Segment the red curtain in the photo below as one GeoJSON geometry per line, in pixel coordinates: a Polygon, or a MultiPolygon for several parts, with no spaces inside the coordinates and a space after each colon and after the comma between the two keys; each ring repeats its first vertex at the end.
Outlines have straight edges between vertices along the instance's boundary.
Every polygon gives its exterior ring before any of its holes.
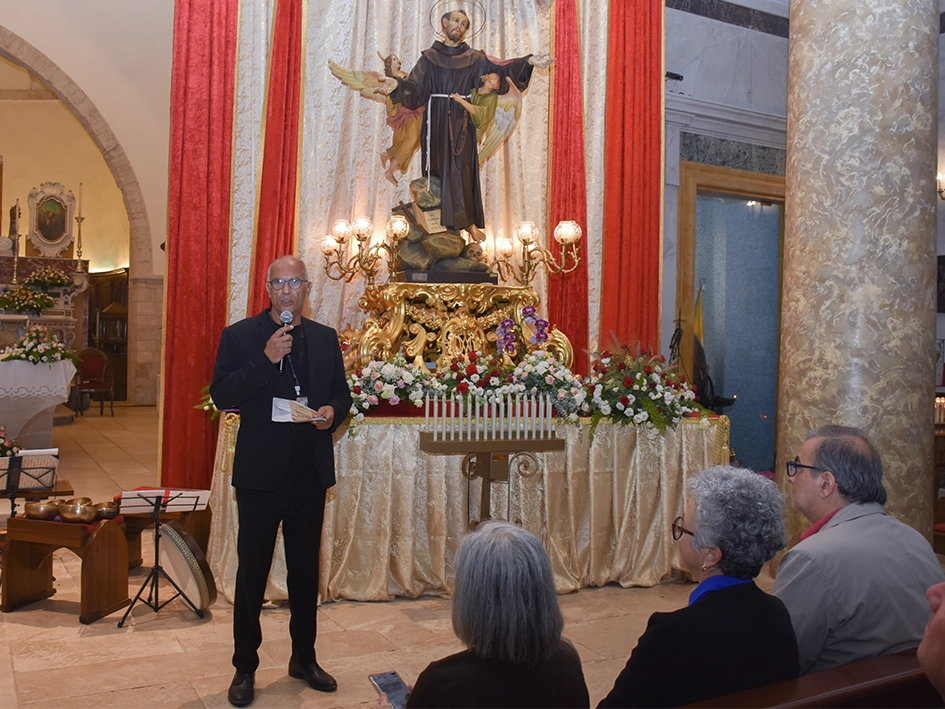
{"type": "Polygon", "coordinates": [[[228,283],[232,125],[238,0],[176,0],[171,95],[166,298],[162,456],[162,484],[177,487],[210,488],[215,438],[208,413],[193,409],[200,399],[200,391],[211,380],[217,341],[226,322],[228,283]]]}
{"type": "Polygon", "coordinates": [[[255,248],[248,316],[257,313],[269,305],[269,298],[264,287],[269,264],[279,256],[295,253],[295,226],[299,139],[301,66],[302,58],[302,0],[277,0],[269,70],[269,81],[255,248]]]}
{"type": "MultiPolygon", "coordinates": [[[[549,213],[549,235],[560,220],[575,220],[586,233],[587,223],[583,107],[579,31],[576,0],[558,0],[555,5],[554,57],[555,55],[551,159],[551,193],[549,213]]],[[[584,256],[577,269],[568,274],[548,275],[548,321],[569,337],[574,350],[572,370],[586,375],[588,366],[588,307],[587,238],[579,242],[584,256]]],[[[562,249],[553,238],[549,238],[550,249],[557,258],[562,249]]]]}
{"type": "Polygon", "coordinates": [[[662,206],[662,78],[663,0],[610,0],[605,149],[605,197],[602,260],[602,304],[600,340],[602,348],[611,345],[613,334],[621,344],[640,345],[642,351],[659,352],[660,248],[660,218],[662,206]]]}

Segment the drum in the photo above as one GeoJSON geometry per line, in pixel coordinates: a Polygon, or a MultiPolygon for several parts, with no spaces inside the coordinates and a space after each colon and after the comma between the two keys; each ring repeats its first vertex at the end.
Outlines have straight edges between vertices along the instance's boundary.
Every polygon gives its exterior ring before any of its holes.
{"type": "Polygon", "coordinates": [[[217,595],[214,579],[204,554],[192,536],[180,522],[173,520],[162,524],[159,529],[162,540],[160,547],[160,563],[165,572],[170,576],[189,600],[202,612],[215,602],[217,595]]]}

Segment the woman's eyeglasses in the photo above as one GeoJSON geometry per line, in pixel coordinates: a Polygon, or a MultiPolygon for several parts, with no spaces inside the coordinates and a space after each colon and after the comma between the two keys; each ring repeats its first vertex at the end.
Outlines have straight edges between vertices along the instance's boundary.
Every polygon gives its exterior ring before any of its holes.
{"type": "Polygon", "coordinates": [[[672,522],[672,533],[673,539],[677,541],[682,538],[683,534],[687,534],[691,536],[695,536],[693,532],[683,527],[682,524],[684,519],[683,516],[679,516],[672,522]]]}

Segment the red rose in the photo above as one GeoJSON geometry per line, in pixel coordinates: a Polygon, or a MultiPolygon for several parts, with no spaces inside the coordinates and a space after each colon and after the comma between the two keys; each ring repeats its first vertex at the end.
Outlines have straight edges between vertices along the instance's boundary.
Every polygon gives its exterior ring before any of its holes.
{"type": "Polygon", "coordinates": [[[468,355],[470,362],[476,363],[478,360],[478,356],[476,352],[470,352],[468,355]]]}
{"type": "Polygon", "coordinates": [[[625,362],[621,362],[617,364],[617,368],[619,371],[623,371],[627,368],[625,362]]]}
{"type": "Polygon", "coordinates": [[[465,372],[468,376],[472,376],[474,374],[478,373],[478,367],[474,364],[470,364],[466,367],[465,372]]]}
{"type": "Polygon", "coordinates": [[[361,378],[363,375],[363,373],[361,369],[358,369],[356,373],[356,377],[361,378]]]}
{"type": "Polygon", "coordinates": [[[501,375],[501,371],[497,369],[493,369],[490,373],[489,377],[493,377],[498,379],[501,375]]]}
{"type": "Polygon", "coordinates": [[[362,390],[361,387],[356,385],[352,390],[354,394],[361,394],[362,390]]]}
{"type": "Polygon", "coordinates": [[[512,382],[514,382],[514,376],[512,375],[508,375],[507,377],[507,381],[511,383],[512,382]]]}
{"type": "Polygon", "coordinates": [[[655,389],[656,387],[656,383],[652,382],[651,381],[649,385],[651,389],[655,389]]]}
{"type": "Polygon", "coordinates": [[[468,392],[469,388],[468,382],[462,381],[456,386],[456,391],[461,394],[465,394],[468,392]]]}
{"type": "Polygon", "coordinates": [[[454,372],[458,372],[459,371],[459,367],[457,363],[455,362],[450,365],[450,370],[454,372]]]}
{"type": "Polygon", "coordinates": [[[658,360],[662,363],[666,361],[666,360],[665,356],[661,355],[658,358],[658,360]]]}
{"type": "Polygon", "coordinates": [[[629,387],[634,383],[634,379],[628,376],[623,379],[623,386],[625,387],[629,387]]]}
{"type": "Polygon", "coordinates": [[[605,359],[611,357],[611,353],[609,351],[605,350],[600,355],[602,359],[605,359]]]}
{"type": "Polygon", "coordinates": [[[653,367],[647,364],[644,368],[644,372],[647,374],[651,374],[653,371],[653,367]]]}
{"type": "Polygon", "coordinates": [[[456,381],[459,382],[463,380],[465,376],[462,372],[458,372],[455,377],[456,381]]]}
{"type": "Polygon", "coordinates": [[[620,401],[620,403],[624,405],[625,406],[629,405],[630,402],[628,397],[626,396],[621,396],[620,401]]]}

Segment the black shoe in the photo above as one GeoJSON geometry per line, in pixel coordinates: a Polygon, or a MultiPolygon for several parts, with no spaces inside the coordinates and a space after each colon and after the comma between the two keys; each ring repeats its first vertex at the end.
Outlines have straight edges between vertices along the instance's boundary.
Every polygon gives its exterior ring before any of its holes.
{"type": "Polygon", "coordinates": [[[334,692],[337,688],[337,682],[330,674],[325,671],[315,662],[305,665],[292,658],[289,663],[288,672],[289,676],[294,678],[303,680],[312,688],[318,691],[327,692],[334,692]]]}
{"type": "Polygon", "coordinates": [[[238,670],[235,674],[228,691],[227,696],[229,703],[236,707],[245,707],[251,704],[254,700],[254,673],[244,672],[238,670]]]}

